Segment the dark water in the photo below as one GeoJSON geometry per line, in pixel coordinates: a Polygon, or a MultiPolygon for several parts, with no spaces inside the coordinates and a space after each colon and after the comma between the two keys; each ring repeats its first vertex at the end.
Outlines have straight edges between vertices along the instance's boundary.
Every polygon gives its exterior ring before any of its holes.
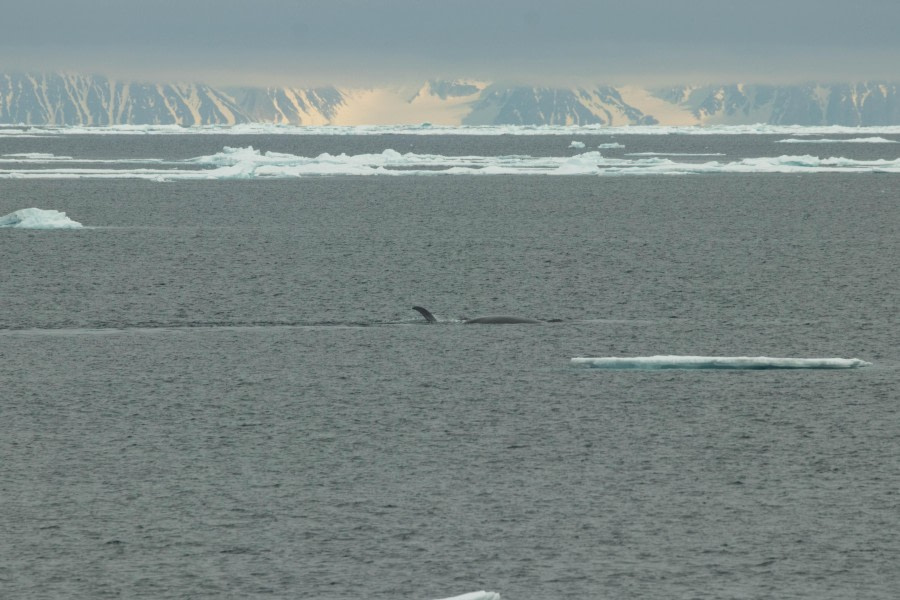
{"type": "MultiPolygon", "coordinates": [[[[0,180],[0,215],[25,207],[63,210],[90,228],[66,231],[0,230],[0,592],[9,598],[438,598],[488,588],[512,600],[571,598],[893,598],[900,587],[900,378],[897,257],[900,253],[898,175],[746,175],[668,177],[470,177],[330,178],[162,183],[115,180],[0,180]],[[573,356],[643,356],[656,354],[863,358],[874,367],[842,371],[596,371],[571,368],[573,356]],[[446,321],[488,313],[562,320],[535,326],[426,325],[411,305],[422,304],[446,321]]],[[[4,140],[3,152],[46,152],[82,156],[190,157],[249,141],[127,136],[76,140],[4,140]]],[[[643,136],[623,151],[711,151],[746,157],[792,153],[761,137],[643,136]]],[[[568,139],[415,139],[431,152],[544,154],[568,139]]],[[[324,141],[321,152],[401,150],[398,139],[358,138],[324,141]]],[[[252,141],[263,149],[301,153],[304,137],[252,141]]],[[[874,147],[842,145],[820,156],[870,157],[874,147]]]]}

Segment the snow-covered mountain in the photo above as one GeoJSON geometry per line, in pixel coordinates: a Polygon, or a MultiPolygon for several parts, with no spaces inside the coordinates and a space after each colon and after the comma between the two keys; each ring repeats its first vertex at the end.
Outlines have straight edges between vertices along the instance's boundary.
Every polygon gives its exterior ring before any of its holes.
{"type": "Polygon", "coordinates": [[[650,125],[659,123],[655,117],[646,114],[639,108],[626,103],[617,89],[611,86],[600,86],[589,89],[585,88],[563,89],[556,88],[506,87],[493,85],[484,89],[476,101],[472,104],[470,113],[462,120],[462,124],[473,125],[511,124],[516,125],[586,125],[591,124],[614,125],[650,125]]]}
{"type": "Polygon", "coordinates": [[[307,89],[287,87],[281,88],[240,88],[224,90],[239,108],[242,121],[288,124],[323,125],[333,122],[337,111],[346,101],[341,91],[333,87],[307,89]]]}
{"type": "Polygon", "coordinates": [[[28,74],[0,74],[0,123],[49,125],[176,124],[185,126],[255,122],[312,125],[410,124],[463,125],[702,125],[767,123],[781,125],[900,125],[900,85],[885,83],[778,85],[737,84],[651,88],[632,86],[533,87],[464,80],[431,80],[418,87],[390,86],[363,88],[250,87],[217,89],[201,83],[171,84],[123,82],[96,75],[28,74]]]}
{"type": "Polygon", "coordinates": [[[14,123],[64,125],[161,124],[177,124],[187,126],[207,124],[232,124],[249,120],[246,115],[227,94],[202,84],[154,84],[114,81],[105,77],[67,74],[2,74],[0,78],[0,123],[14,123]]]}
{"type": "Polygon", "coordinates": [[[682,86],[654,91],[657,97],[689,111],[700,124],[742,124],[765,123],[776,125],[832,125],[855,126],[900,125],[900,85],[884,83],[858,83],[854,84],[814,84],[783,86],[763,85],[682,86]]]}

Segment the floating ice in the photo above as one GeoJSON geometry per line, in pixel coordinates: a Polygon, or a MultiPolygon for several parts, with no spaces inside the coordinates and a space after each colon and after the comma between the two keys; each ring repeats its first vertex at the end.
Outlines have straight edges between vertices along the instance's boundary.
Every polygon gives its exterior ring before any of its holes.
{"type": "Polygon", "coordinates": [[[751,370],[768,369],[845,369],[871,366],[872,364],[859,359],[827,358],[782,358],[760,357],[723,357],[701,356],[671,356],[661,355],[644,357],[579,357],[570,359],[574,366],[607,369],[644,369],[648,370],[671,369],[747,369],[751,370]]]}
{"type": "Polygon", "coordinates": [[[778,140],[777,143],[800,144],[848,143],[863,143],[892,144],[900,142],[880,137],[866,137],[862,138],[837,139],[821,138],[812,139],[802,138],[793,138],[778,140]]]}
{"type": "Polygon", "coordinates": [[[59,156],[49,153],[12,153],[0,155],[0,162],[15,162],[19,163],[30,162],[48,162],[73,160],[73,158],[68,156],[59,156]]]}
{"type": "Polygon", "coordinates": [[[446,600],[500,600],[500,594],[495,592],[477,591],[479,592],[473,592],[450,598],[443,599],[446,600]]]}
{"type": "Polygon", "coordinates": [[[563,135],[567,136],[592,134],[611,135],[763,135],[767,134],[790,135],[836,135],[887,134],[900,135],[900,125],[860,127],[834,126],[793,126],[758,124],[752,125],[682,126],[670,126],[548,125],[535,126],[499,125],[473,126],[442,126],[430,124],[379,126],[338,126],[334,125],[312,126],[255,123],[247,124],[186,127],[175,125],[119,125],[99,127],[89,126],[23,126],[12,129],[0,129],[2,137],[37,137],[61,135],[300,135],[477,135],[486,136],[509,135],[563,135]]]}
{"type": "Polygon", "coordinates": [[[116,168],[101,168],[95,165],[79,166],[74,159],[73,164],[49,165],[43,168],[0,169],[0,179],[94,178],[141,179],[157,181],[251,179],[258,178],[288,178],[343,175],[348,176],[378,175],[384,176],[487,175],[593,175],[597,176],[701,174],[716,173],[900,173],[900,159],[858,160],[840,157],[822,158],[808,155],[747,158],[735,161],[686,162],[677,160],[677,155],[661,156],[656,154],[620,157],[604,157],[599,151],[590,151],[568,156],[537,157],[524,155],[489,156],[455,156],[408,153],[402,154],[389,148],[379,153],[353,155],[325,153],[312,157],[272,152],[261,152],[253,147],[239,148],[225,147],[221,153],[165,163],[166,168],[147,168],[161,163],[160,159],[129,159],[89,161],[115,163],[116,168]],[[141,164],[136,168],[121,168],[127,164],[141,164]]]}
{"type": "Polygon", "coordinates": [[[573,140],[568,147],[570,148],[577,149],[584,149],[585,147],[585,143],[580,141],[574,140],[573,140]]]}
{"type": "Polygon", "coordinates": [[[610,143],[604,143],[597,146],[598,149],[618,149],[626,147],[618,142],[612,142],[610,143]]]}
{"type": "Polygon", "coordinates": [[[72,220],[67,217],[65,212],[35,208],[25,208],[0,217],[0,228],[45,229],[54,229],[81,228],[82,224],[72,220]]]}
{"type": "Polygon", "coordinates": [[[639,153],[628,153],[624,156],[639,157],[667,156],[674,157],[697,157],[720,156],[725,156],[725,153],[687,153],[665,152],[643,152],[639,153]]]}

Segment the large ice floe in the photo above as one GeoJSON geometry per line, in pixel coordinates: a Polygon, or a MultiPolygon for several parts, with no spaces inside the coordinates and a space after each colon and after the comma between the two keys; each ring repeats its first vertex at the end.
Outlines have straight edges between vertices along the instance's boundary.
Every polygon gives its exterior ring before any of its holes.
{"type": "Polygon", "coordinates": [[[637,369],[650,370],[673,369],[738,369],[751,370],[774,369],[847,369],[871,366],[871,363],[855,358],[850,359],[836,358],[788,358],[752,357],[682,356],[661,355],[641,357],[581,357],[571,358],[573,366],[603,369],[637,369]]]}
{"type": "Polygon", "coordinates": [[[839,139],[821,138],[790,138],[777,141],[778,143],[797,144],[823,144],[846,143],[852,143],[859,144],[863,143],[890,144],[900,143],[900,142],[880,137],[865,137],[863,138],[843,138],[839,139]]]}
{"type": "Polygon", "coordinates": [[[444,126],[425,123],[418,125],[373,125],[369,126],[303,125],[288,125],[265,123],[249,123],[233,125],[214,125],[195,127],[184,127],[176,125],[139,125],[87,126],[19,126],[0,129],[0,137],[41,137],[63,135],[357,135],[471,135],[486,136],[509,135],[562,135],[567,136],[591,134],[596,135],[797,135],[869,135],[887,134],[900,135],[900,125],[855,127],[843,126],[793,126],[760,124],[744,125],[629,126],[589,125],[495,125],[473,126],[444,126]]]}
{"type": "Polygon", "coordinates": [[[112,167],[80,166],[78,160],[59,156],[48,162],[33,157],[25,159],[48,163],[41,168],[0,168],[0,179],[78,179],[82,178],[143,179],[158,181],[249,179],[260,178],[288,178],[343,175],[350,176],[519,175],[585,175],[608,176],[635,175],[675,175],[733,173],[749,174],[764,173],[900,173],[900,159],[859,160],[841,157],[822,158],[810,155],[786,155],[770,157],[755,157],[729,161],[719,159],[700,162],[697,157],[703,155],[648,154],[620,157],[606,157],[598,151],[589,151],[569,156],[540,156],[518,155],[490,156],[475,155],[461,156],[409,153],[402,154],[392,149],[376,153],[352,155],[323,153],[315,157],[273,152],[262,152],[252,147],[225,147],[222,151],[211,155],[169,162],[162,166],[159,159],[128,159],[90,162],[117,162],[112,167]],[[136,162],[157,163],[125,167],[136,162]]]}
{"type": "Polygon", "coordinates": [[[0,217],[0,228],[41,229],[63,229],[82,228],[82,224],[67,217],[65,212],[35,208],[25,208],[0,217]]]}
{"type": "Polygon", "coordinates": [[[570,156],[538,157],[522,155],[494,156],[452,156],[408,153],[402,154],[389,148],[378,154],[340,155],[322,154],[313,158],[272,152],[263,153],[253,148],[225,148],[221,153],[191,159],[188,163],[208,168],[198,174],[184,173],[189,177],[219,178],[296,177],[306,175],[376,175],[501,174],[590,175],[740,173],[900,172],[900,160],[858,160],[839,157],[821,158],[809,155],[750,158],[734,161],[684,162],[658,156],[627,158],[608,158],[594,150],[570,156]]]}

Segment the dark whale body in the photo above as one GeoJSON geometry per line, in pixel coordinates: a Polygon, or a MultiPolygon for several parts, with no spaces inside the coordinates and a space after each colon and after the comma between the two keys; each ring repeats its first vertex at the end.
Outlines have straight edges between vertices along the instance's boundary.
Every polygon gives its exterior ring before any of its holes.
{"type": "MultiPolygon", "coordinates": [[[[513,316],[485,316],[464,320],[463,324],[539,324],[543,322],[533,319],[513,316]]],[[[425,318],[428,323],[436,323],[437,321],[431,312],[420,306],[414,306],[413,309],[420,313],[425,318]]]]}

